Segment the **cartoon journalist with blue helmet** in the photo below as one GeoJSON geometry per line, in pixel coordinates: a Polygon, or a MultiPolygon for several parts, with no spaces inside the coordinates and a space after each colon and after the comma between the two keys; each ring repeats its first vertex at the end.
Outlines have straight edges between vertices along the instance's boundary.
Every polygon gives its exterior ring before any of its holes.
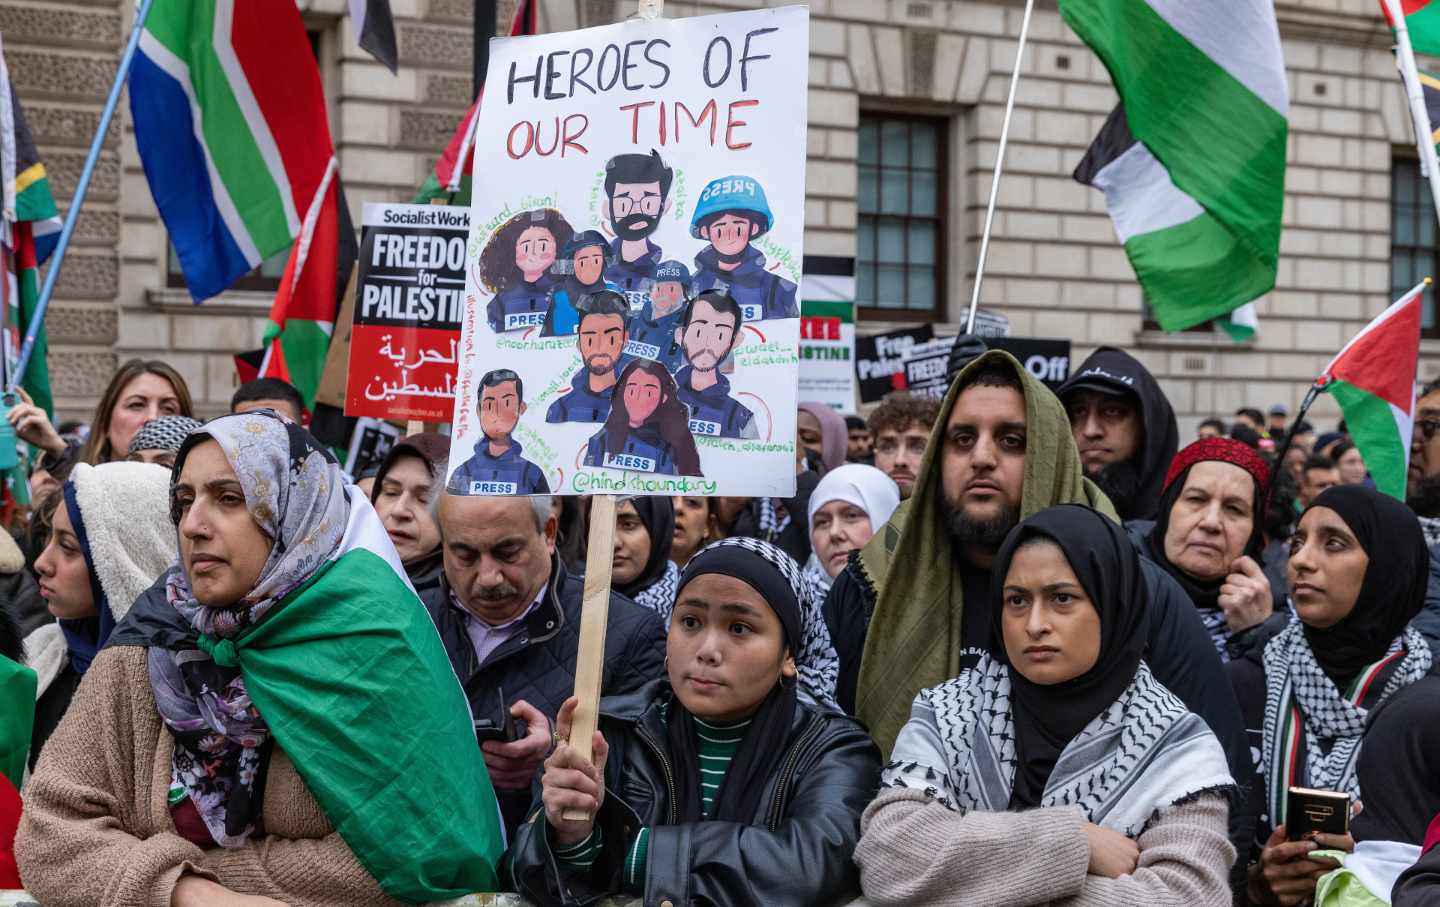
{"type": "Polygon", "coordinates": [[[474,455],[453,471],[446,489],[451,494],[491,494],[514,495],[549,494],[551,489],[540,466],[523,458],[523,448],[512,436],[519,419],[527,409],[523,399],[523,381],[514,370],[498,369],[485,373],[480,382],[480,398],[476,409],[483,437],[475,444],[474,455]]]}
{"type": "Polygon", "coordinates": [[[773,219],[763,188],[754,178],[736,175],[712,180],[700,194],[692,218],[691,235],[710,244],[695,256],[696,271],[692,286],[696,293],[716,289],[728,293],[739,305],[746,321],[799,317],[799,310],[796,298],[797,286],[767,270],[765,256],[750,243],[772,229],[773,219]]]}

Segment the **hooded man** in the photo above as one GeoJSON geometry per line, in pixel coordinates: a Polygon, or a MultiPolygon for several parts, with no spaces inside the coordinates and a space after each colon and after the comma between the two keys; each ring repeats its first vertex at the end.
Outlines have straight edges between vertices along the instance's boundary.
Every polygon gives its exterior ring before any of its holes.
{"type": "MultiPolygon", "coordinates": [[[[520,417],[528,408],[523,399],[523,381],[514,370],[498,369],[485,374],[480,381],[480,396],[476,410],[482,433],[472,456],[454,470],[447,484],[448,491],[454,495],[485,494],[517,495],[550,494],[550,489],[543,471],[537,464],[523,458],[523,447],[512,437],[520,417]]],[[[377,475],[377,485],[399,449],[398,444],[377,475]]]]}
{"type": "Polygon", "coordinates": [[[639,311],[648,300],[651,283],[657,279],[656,270],[662,259],[662,249],[650,240],[671,205],[668,196],[674,173],[653,149],[649,154],[630,153],[617,155],[606,162],[604,181],[605,200],[601,207],[616,236],[610,246],[611,257],[603,276],[625,293],[634,311],[639,311]]]}
{"type": "Polygon", "coordinates": [[[1122,521],[1154,518],[1167,468],[1178,450],[1178,429],[1172,408],[1154,377],[1133,356],[1113,347],[1100,347],[1057,391],[1067,413],[1086,477],[1097,484],[1114,505],[1122,521]]]}
{"type": "MultiPolygon", "coordinates": [[[[888,754],[918,692],[954,677],[988,647],[992,617],[985,606],[991,581],[990,565],[1008,531],[1022,519],[1059,503],[1081,503],[1114,518],[1114,510],[1102,492],[1086,478],[1059,399],[1006,352],[990,350],[961,370],[944,400],[911,496],[836,578],[825,604],[825,614],[840,661],[837,701],[864,721],[884,753],[888,754]]],[[[1253,773],[1239,710],[1222,670],[1222,665],[1193,606],[1172,579],[1151,562],[1142,561],[1151,613],[1147,658],[1157,678],[1209,724],[1226,749],[1237,778],[1253,773]]]]}

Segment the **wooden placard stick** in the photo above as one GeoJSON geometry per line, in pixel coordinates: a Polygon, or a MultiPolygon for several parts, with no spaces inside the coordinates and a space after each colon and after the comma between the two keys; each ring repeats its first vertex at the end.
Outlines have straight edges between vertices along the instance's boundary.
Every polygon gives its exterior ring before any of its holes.
{"type": "MultiPolygon", "coordinates": [[[[598,724],[598,710],[603,672],[605,639],[612,576],[616,497],[612,495],[592,496],[579,644],[577,653],[575,695],[577,701],[568,742],[574,751],[587,761],[591,760],[593,736],[598,724]]],[[[664,0],[639,0],[639,15],[646,19],[658,18],[663,11],[664,0]]],[[[583,821],[591,817],[583,811],[567,810],[562,817],[568,820],[583,821]]]]}
{"type": "MultiPolygon", "coordinates": [[[[591,760],[593,735],[597,727],[612,576],[616,499],[614,495],[596,495],[591,500],[590,523],[575,678],[575,695],[578,701],[573,717],[568,743],[585,760],[591,760]]],[[[590,817],[584,811],[570,810],[563,815],[565,819],[582,821],[590,817]]]]}

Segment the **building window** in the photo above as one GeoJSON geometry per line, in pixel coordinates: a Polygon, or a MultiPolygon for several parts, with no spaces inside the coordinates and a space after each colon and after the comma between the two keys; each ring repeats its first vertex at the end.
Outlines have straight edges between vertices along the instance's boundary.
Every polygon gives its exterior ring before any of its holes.
{"type": "Polygon", "coordinates": [[[944,288],[944,217],[946,212],[944,171],[946,122],[942,119],[901,115],[861,113],[858,148],[858,214],[856,280],[856,301],[862,312],[878,318],[927,320],[940,318],[944,288]]]}
{"type": "MultiPolygon", "coordinates": [[[[1391,192],[1391,258],[1390,299],[1396,299],[1411,289],[1427,276],[1436,276],[1437,244],[1437,220],[1430,189],[1415,158],[1401,155],[1392,159],[1391,192]]],[[[1427,336],[1440,336],[1433,302],[1422,306],[1422,333],[1427,336]]]]}

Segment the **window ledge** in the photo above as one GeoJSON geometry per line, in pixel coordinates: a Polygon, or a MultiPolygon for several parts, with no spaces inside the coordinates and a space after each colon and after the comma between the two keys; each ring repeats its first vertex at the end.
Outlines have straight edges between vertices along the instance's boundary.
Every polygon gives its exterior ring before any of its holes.
{"type": "Polygon", "coordinates": [[[1219,347],[1229,350],[1246,350],[1255,348],[1257,335],[1243,341],[1235,341],[1219,327],[1206,334],[1180,332],[1168,334],[1162,331],[1141,328],[1134,331],[1133,336],[1134,343],[1139,347],[1155,349],[1162,348],[1202,350],[1212,350],[1219,347]]]}
{"type": "Polygon", "coordinates": [[[274,300],[274,292],[231,290],[206,301],[201,305],[196,305],[187,289],[166,287],[157,289],[153,288],[146,290],[146,300],[149,305],[166,311],[186,313],[191,313],[202,309],[223,311],[228,313],[252,315],[268,315],[274,300]]]}

